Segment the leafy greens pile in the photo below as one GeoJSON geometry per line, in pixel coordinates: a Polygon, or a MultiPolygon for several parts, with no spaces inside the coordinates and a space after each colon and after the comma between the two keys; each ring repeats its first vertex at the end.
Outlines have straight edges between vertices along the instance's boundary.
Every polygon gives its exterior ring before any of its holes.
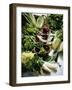
{"type": "Polygon", "coordinates": [[[57,54],[54,55],[56,56],[49,56],[49,53],[53,48],[56,52],[60,44],[63,40],[63,37],[62,26],[63,28],[62,24],[63,26],[62,22],[63,16],[61,15],[56,14],[44,15],[37,15],[30,13],[22,13],[22,54],[21,58],[22,62],[22,77],[23,75],[23,71],[24,73],[27,72],[32,72],[31,75],[40,75],[41,73],[40,71],[42,66],[44,62],[45,61],[49,62],[55,60],[56,60],[57,54]],[[49,38],[51,39],[48,41],[48,42],[47,44],[47,39],[49,38]],[[51,34],[52,34],[54,35],[49,37],[50,33],[51,34]],[[52,43],[50,45],[49,42],[49,41],[52,43]]]}

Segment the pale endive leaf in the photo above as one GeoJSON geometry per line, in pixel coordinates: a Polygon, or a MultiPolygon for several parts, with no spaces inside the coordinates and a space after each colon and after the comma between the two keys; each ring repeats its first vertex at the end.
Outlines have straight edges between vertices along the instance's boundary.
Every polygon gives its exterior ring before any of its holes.
{"type": "Polygon", "coordinates": [[[35,25],[39,28],[43,28],[42,27],[44,23],[44,17],[43,16],[39,16],[37,20],[37,24],[35,25]]]}

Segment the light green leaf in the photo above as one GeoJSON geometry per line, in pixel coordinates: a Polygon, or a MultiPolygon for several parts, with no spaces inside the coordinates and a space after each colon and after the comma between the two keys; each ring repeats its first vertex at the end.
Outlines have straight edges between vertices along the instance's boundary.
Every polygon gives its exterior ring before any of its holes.
{"type": "Polygon", "coordinates": [[[39,16],[37,20],[37,24],[35,25],[39,28],[43,28],[42,27],[44,23],[44,17],[43,16],[39,16]]]}

